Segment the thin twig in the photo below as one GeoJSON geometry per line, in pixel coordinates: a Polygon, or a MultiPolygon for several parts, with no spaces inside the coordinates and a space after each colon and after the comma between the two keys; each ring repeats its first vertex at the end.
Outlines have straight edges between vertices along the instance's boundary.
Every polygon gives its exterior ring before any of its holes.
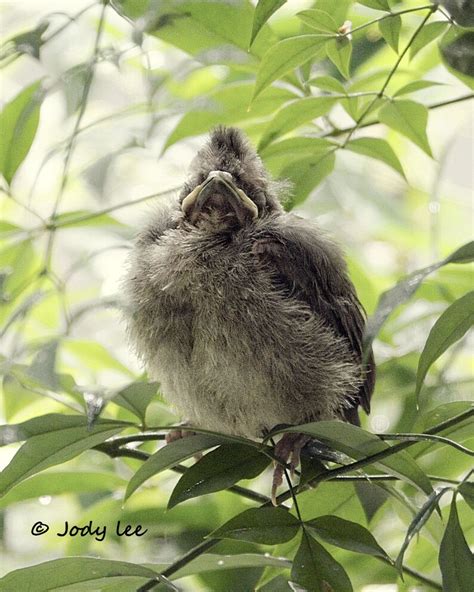
{"type": "Polygon", "coordinates": [[[94,42],[93,56],[88,67],[85,81],[78,115],[71,135],[67,144],[63,166],[61,182],[55,201],[50,219],[50,224],[47,228],[49,232],[45,257],[45,269],[49,269],[55,233],[54,220],[62,198],[68,179],[69,170],[78,132],[85,112],[97,62],[99,51],[101,38],[105,27],[105,15],[108,4],[108,0],[103,0],[102,4],[102,8],[94,42]]]}
{"type": "MultiPolygon", "coordinates": [[[[56,229],[61,228],[84,222],[121,209],[132,206],[179,191],[180,187],[174,187],[167,190],[147,195],[133,200],[129,200],[97,211],[75,217],[58,223],[52,222],[48,223],[48,227],[56,229]]],[[[473,99],[474,99],[474,93],[470,93],[456,98],[438,102],[430,105],[425,105],[428,110],[432,110],[473,99]]],[[[320,137],[335,137],[356,131],[353,125],[352,127],[342,128],[322,134],[320,137]]],[[[364,123],[358,126],[359,129],[381,124],[378,120],[364,123]]],[[[43,225],[32,229],[28,232],[35,233],[44,229],[43,225]]]]}
{"type": "Polygon", "coordinates": [[[400,433],[391,434],[387,433],[388,434],[378,434],[378,437],[382,440],[390,440],[411,441],[415,442],[424,441],[430,441],[443,443],[452,447],[470,456],[474,456],[474,451],[448,438],[431,434],[422,434],[400,433]]]}
{"type": "MultiPolygon", "coordinates": [[[[469,93],[469,94],[431,104],[432,105],[424,105],[428,110],[432,110],[468,100],[474,99],[474,93],[469,93]]],[[[354,126],[342,128],[336,130],[332,130],[323,134],[319,137],[325,138],[326,137],[337,137],[344,134],[350,133],[355,131],[354,126]]],[[[361,124],[357,127],[360,129],[370,127],[375,125],[379,125],[382,123],[378,120],[372,120],[361,124]]]]}
{"type": "MultiPolygon", "coordinates": [[[[340,476],[378,462],[419,442],[405,441],[367,457],[344,466],[328,470],[320,474],[308,483],[298,488],[297,493],[313,488],[320,483],[331,479],[331,477],[340,476]]],[[[458,424],[474,415],[474,406],[468,410],[425,431],[424,434],[432,435],[458,424]]],[[[281,494],[277,497],[277,502],[280,503],[286,501],[291,497],[291,493],[288,491],[281,494]]]]}
{"type": "MultiPolygon", "coordinates": [[[[141,450],[127,447],[116,447],[114,441],[109,441],[95,446],[94,449],[104,453],[113,458],[125,457],[145,461],[149,459],[151,455],[141,450]]],[[[271,503],[270,498],[264,495],[249,489],[234,485],[225,490],[255,502],[263,504],[271,503]]],[[[184,474],[188,468],[183,465],[176,465],[170,469],[178,474],[184,474]]]]}
{"type": "Polygon", "coordinates": [[[65,227],[90,220],[98,217],[121,209],[139,204],[152,199],[175,193],[181,188],[179,187],[174,187],[164,191],[151,194],[132,200],[130,200],[116,204],[98,211],[89,213],[56,223],[52,222],[51,225],[56,229],[65,227]]]}
{"type": "Polygon", "coordinates": [[[372,25],[384,20],[390,18],[404,14],[430,9],[434,12],[438,8],[432,4],[430,5],[424,5],[424,6],[407,9],[395,12],[391,12],[367,22],[351,30],[350,30],[343,34],[340,34],[340,36],[348,36],[353,34],[372,25]]]}
{"type": "Polygon", "coordinates": [[[357,129],[359,129],[365,118],[372,109],[375,103],[383,96],[385,91],[403,59],[414,41],[425,25],[428,20],[436,9],[436,5],[429,5],[427,8],[429,11],[412,35],[390,71],[378,94],[369,103],[357,120],[355,125],[351,130],[340,147],[343,148],[346,146],[357,129]]]}
{"type": "MultiPolygon", "coordinates": [[[[403,564],[401,567],[402,572],[423,583],[427,586],[435,590],[443,590],[442,585],[424,575],[417,571],[403,564]]],[[[384,563],[393,567],[393,564],[391,560],[379,555],[374,557],[384,563]]]]}
{"type": "MultiPolygon", "coordinates": [[[[80,17],[92,8],[98,5],[99,2],[95,1],[88,5],[72,16],[64,14],[64,16],[68,19],[66,23],[61,26],[45,39],[42,44],[47,43],[59,35],[72,24],[76,22],[80,17]]],[[[44,18],[47,20],[48,16],[47,14],[44,18]]]]}
{"type": "MultiPolygon", "coordinates": [[[[329,480],[351,470],[355,470],[369,464],[376,462],[389,455],[414,445],[416,442],[410,441],[402,442],[386,450],[346,466],[336,469],[329,470],[322,474],[325,480],[329,480]]],[[[167,577],[175,573],[194,559],[209,550],[217,544],[218,540],[211,539],[199,544],[189,551],[179,559],[166,568],[162,574],[167,577]]],[[[474,407],[425,431],[424,434],[435,434],[458,424],[474,415],[474,407]]],[[[419,580],[437,590],[441,589],[439,584],[413,570],[404,567],[403,569],[413,577],[419,580]]],[[[152,579],[139,588],[137,592],[147,592],[155,587],[160,582],[156,579],[152,579]]],[[[298,487],[295,493],[297,495],[320,482],[321,474],[304,486],[298,487]]],[[[289,490],[279,495],[277,499],[278,503],[282,503],[290,499],[292,495],[289,490]]],[[[260,507],[270,507],[272,502],[269,500],[260,507]]]]}

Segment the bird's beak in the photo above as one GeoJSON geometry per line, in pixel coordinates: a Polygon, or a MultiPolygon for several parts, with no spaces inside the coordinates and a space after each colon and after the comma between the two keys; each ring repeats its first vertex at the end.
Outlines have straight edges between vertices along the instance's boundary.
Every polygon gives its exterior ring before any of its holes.
{"type": "Polygon", "coordinates": [[[240,223],[243,224],[246,218],[256,219],[258,215],[258,209],[255,203],[240,189],[235,184],[231,174],[224,171],[211,171],[206,180],[195,188],[183,201],[181,207],[184,214],[190,219],[191,223],[195,223],[202,209],[210,197],[218,193],[228,199],[230,204],[234,210],[240,223]]]}

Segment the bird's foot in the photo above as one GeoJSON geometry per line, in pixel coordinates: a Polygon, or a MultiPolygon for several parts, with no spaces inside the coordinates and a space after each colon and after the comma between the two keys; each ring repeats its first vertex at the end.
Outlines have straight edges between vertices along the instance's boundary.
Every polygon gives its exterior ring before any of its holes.
{"type": "Polygon", "coordinates": [[[286,433],[275,446],[274,453],[278,460],[274,462],[275,466],[273,475],[272,492],[271,496],[273,505],[277,506],[276,495],[276,491],[283,481],[283,477],[286,466],[289,462],[290,475],[293,477],[296,469],[300,462],[300,454],[303,447],[311,440],[310,436],[299,433],[286,433]]]}
{"type": "MultiPolygon", "coordinates": [[[[189,430],[178,428],[176,429],[170,430],[166,435],[165,439],[166,443],[167,444],[183,438],[191,436],[196,434],[196,432],[189,430]]],[[[183,424],[183,428],[185,424],[183,424]]]]}

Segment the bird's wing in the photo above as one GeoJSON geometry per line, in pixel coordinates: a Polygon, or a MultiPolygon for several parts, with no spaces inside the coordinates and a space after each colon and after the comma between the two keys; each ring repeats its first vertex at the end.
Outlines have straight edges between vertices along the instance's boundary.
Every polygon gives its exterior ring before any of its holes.
{"type": "MultiPolygon", "coordinates": [[[[312,310],[326,320],[333,330],[348,341],[356,359],[363,365],[363,337],[365,326],[365,312],[358,298],[354,287],[347,274],[346,265],[338,247],[329,240],[312,224],[294,215],[285,214],[278,217],[276,224],[269,226],[261,240],[268,241],[268,252],[272,262],[276,266],[278,280],[288,289],[293,297],[299,298],[308,304],[312,310]]],[[[372,351],[370,351],[364,365],[364,381],[351,406],[343,410],[344,418],[352,423],[359,424],[357,409],[359,405],[368,413],[370,412],[370,401],[375,381],[375,365],[372,351]]]]}

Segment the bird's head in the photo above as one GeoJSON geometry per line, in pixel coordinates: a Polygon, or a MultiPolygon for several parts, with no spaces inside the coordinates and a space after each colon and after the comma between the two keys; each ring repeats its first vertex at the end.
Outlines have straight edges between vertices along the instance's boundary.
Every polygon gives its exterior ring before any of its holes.
{"type": "Polygon", "coordinates": [[[281,206],[275,194],[274,185],[270,179],[259,157],[242,132],[237,128],[218,127],[212,132],[206,144],[199,151],[191,165],[189,178],[180,195],[181,207],[187,221],[196,226],[214,228],[230,228],[241,226],[273,212],[281,210],[281,206]]]}

